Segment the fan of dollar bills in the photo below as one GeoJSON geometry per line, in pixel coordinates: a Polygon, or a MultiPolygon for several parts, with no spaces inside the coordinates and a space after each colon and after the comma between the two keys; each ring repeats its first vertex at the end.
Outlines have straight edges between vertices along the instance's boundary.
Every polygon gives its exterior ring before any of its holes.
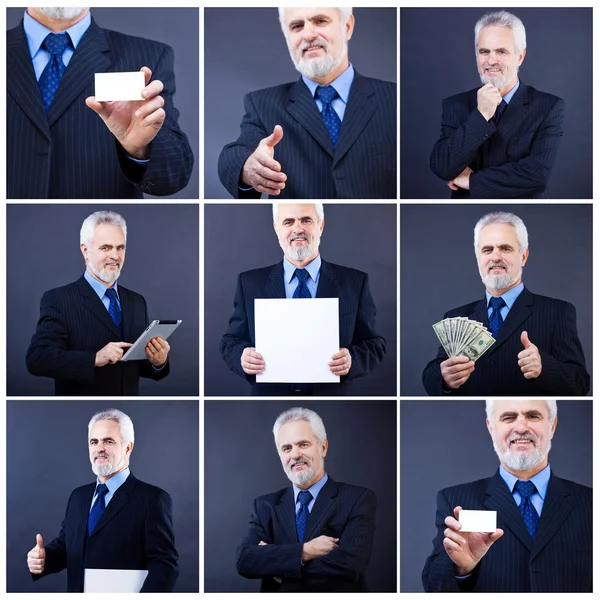
{"type": "Polygon", "coordinates": [[[496,340],[482,323],[468,319],[467,317],[456,317],[444,319],[433,325],[433,329],[449,357],[454,357],[464,355],[475,361],[490,348],[496,340]]]}

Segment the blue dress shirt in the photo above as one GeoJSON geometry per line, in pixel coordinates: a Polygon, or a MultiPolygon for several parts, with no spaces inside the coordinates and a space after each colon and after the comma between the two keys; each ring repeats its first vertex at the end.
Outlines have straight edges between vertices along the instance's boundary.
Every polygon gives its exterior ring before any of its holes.
{"type": "Polygon", "coordinates": [[[520,80],[517,80],[517,82],[513,88],[503,97],[503,99],[508,105],[515,94],[520,84],[520,80]]]}
{"type": "MultiPolygon", "coordinates": [[[[506,305],[501,308],[500,311],[503,321],[505,320],[516,299],[520,295],[524,288],[524,284],[521,282],[520,284],[509,290],[501,296],[503,298],[506,305]]],[[[486,289],[486,302],[487,308],[488,318],[490,318],[493,311],[490,301],[492,296],[486,289]]]]}
{"type": "MultiPolygon", "coordinates": [[[[308,509],[309,513],[311,512],[317,497],[321,490],[327,482],[328,478],[327,472],[323,477],[312,486],[306,490],[310,492],[313,498],[308,505],[308,509]]],[[[295,485],[297,484],[293,484],[293,489],[296,509],[296,515],[300,510],[302,506],[298,499],[299,494],[302,490],[295,485]]]]}
{"type": "MultiPolygon", "coordinates": [[[[84,274],[84,277],[96,293],[100,299],[108,312],[110,302],[109,298],[105,294],[108,287],[90,275],[87,269],[84,274]]],[[[117,281],[112,286],[116,293],[117,297],[117,302],[120,309],[121,307],[117,285],[117,281]]]]}
{"type": "MultiPolygon", "coordinates": [[[[349,67],[339,76],[329,84],[337,91],[338,95],[331,103],[331,105],[338,115],[341,121],[343,121],[345,111],[354,77],[354,71],[353,66],[349,63],[349,67]]],[[[303,75],[302,78],[315,101],[320,112],[322,113],[323,105],[320,99],[315,98],[315,93],[317,88],[320,84],[310,79],[303,75]]]]}
{"type": "MultiPolygon", "coordinates": [[[[117,490],[126,480],[131,473],[128,467],[124,469],[124,470],[109,478],[105,483],[108,489],[108,490],[105,496],[105,506],[107,506],[117,490]]],[[[97,491],[95,490],[90,507],[90,513],[92,507],[96,500],[97,496],[97,491]]],[[[96,486],[96,490],[100,482],[97,478],[96,486]]]]}
{"type": "MultiPolygon", "coordinates": [[[[24,28],[37,81],[39,79],[44,69],[50,61],[51,54],[41,46],[48,34],[53,32],[34,19],[25,11],[23,22],[24,28]]],[[[72,46],[68,46],[65,50],[62,57],[63,62],[67,67],[74,53],[74,50],[89,27],[91,23],[91,13],[89,13],[80,21],[65,31],[69,35],[72,46]]]]}
{"type": "MultiPolygon", "coordinates": [[[[531,495],[530,500],[540,517],[542,510],[551,474],[549,463],[545,468],[529,480],[535,485],[537,492],[531,495]]],[[[520,506],[522,498],[515,488],[515,484],[520,479],[510,473],[501,465],[499,469],[500,475],[507,485],[517,505],[520,506]]]]}
{"type": "MultiPolygon", "coordinates": [[[[318,254],[316,258],[304,267],[308,272],[310,276],[304,281],[310,293],[312,298],[316,297],[318,282],[320,274],[321,262],[320,254],[318,254]]],[[[294,274],[297,267],[290,263],[288,259],[285,256],[283,260],[284,276],[284,281],[286,298],[292,298],[295,291],[299,283],[299,281],[294,274]]]]}

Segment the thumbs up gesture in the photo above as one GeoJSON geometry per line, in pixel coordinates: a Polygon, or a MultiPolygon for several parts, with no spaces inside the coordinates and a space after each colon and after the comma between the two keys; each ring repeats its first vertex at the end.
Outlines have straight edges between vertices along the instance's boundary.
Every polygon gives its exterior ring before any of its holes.
{"type": "Polygon", "coordinates": [[[526,379],[533,379],[540,376],[542,369],[542,363],[540,354],[538,348],[529,339],[527,331],[522,331],[520,339],[524,349],[518,355],[518,364],[521,368],[522,373],[526,379]]]}
{"type": "Polygon", "coordinates": [[[272,134],[262,139],[256,149],[245,162],[242,172],[242,181],[247,185],[262,193],[274,196],[279,195],[280,191],[285,187],[285,183],[287,176],[281,172],[281,164],[274,159],[274,148],[280,142],[283,137],[283,130],[280,125],[276,125],[273,130],[272,134]]]}
{"type": "Polygon", "coordinates": [[[40,575],[44,571],[46,554],[43,542],[42,534],[36,534],[36,545],[31,549],[27,555],[27,562],[29,570],[33,574],[40,575]]]}

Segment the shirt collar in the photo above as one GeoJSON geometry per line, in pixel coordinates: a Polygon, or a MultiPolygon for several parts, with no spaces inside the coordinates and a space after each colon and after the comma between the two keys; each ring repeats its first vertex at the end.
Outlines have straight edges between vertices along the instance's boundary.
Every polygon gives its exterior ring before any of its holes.
{"type": "MultiPolygon", "coordinates": [[[[108,479],[105,483],[108,489],[108,493],[114,494],[117,489],[123,484],[130,474],[129,468],[127,467],[112,477],[108,479]]],[[[96,491],[101,482],[97,478],[96,485],[96,491]]]]}
{"type": "MultiPolygon", "coordinates": [[[[524,288],[523,281],[520,284],[511,289],[506,292],[501,296],[509,310],[511,309],[517,297],[520,295],[524,288]]],[[[486,289],[486,307],[489,307],[492,296],[486,289]]]]}
{"type": "MultiPolygon", "coordinates": [[[[317,496],[326,483],[328,479],[327,472],[323,477],[309,488],[307,489],[311,494],[314,500],[317,496]]],[[[298,495],[302,490],[295,485],[297,484],[293,484],[293,486],[295,505],[298,501],[298,495]]]]}
{"type": "MultiPolygon", "coordinates": [[[[354,78],[354,70],[352,64],[349,64],[349,67],[340,75],[329,84],[334,87],[344,104],[347,104],[351,86],[354,78]]],[[[314,99],[316,89],[320,84],[302,75],[302,79],[307,86],[314,99]]]]}
{"type": "MultiPolygon", "coordinates": [[[[44,40],[51,31],[43,25],[30,16],[26,9],[23,20],[23,24],[28,43],[31,58],[35,57],[39,50],[44,40]]],[[[76,48],[85,33],[91,24],[91,13],[89,12],[84,18],[65,31],[70,37],[73,48],[76,48]]]]}
{"type": "MultiPolygon", "coordinates": [[[[550,465],[548,464],[545,468],[529,480],[535,485],[537,492],[544,501],[545,498],[551,474],[550,465]]],[[[513,493],[515,485],[519,478],[510,473],[500,464],[499,471],[500,475],[507,485],[511,493],[513,493]]]]}
{"type": "MultiPolygon", "coordinates": [[[[101,300],[103,299],[106,291],[109,288],[100,282],[90,275],[87,269],[84,273],[84,277],[101,300]]],[[[117,293],[117,298],[119,297],[118,292],[117,283],[116,281],[112,287],[117,293]]]]}
{"type": "MultiPolygon", "coordinates": [[[[312,280],[316,282],[317,277],[321,267],[321,258],[319,253],[316,258],[304,267],[308,272],[312,280]]],[[[284,271],[284,275],[286,283],[290,283],[294,276],[295,272],[298,267],[294,266],[284,255],[283,263],[284,271]]]]}
{"type": "Polygon", "coordinates": [[[514,96],[520,84],[521,83],[518,79],[515,85],[503,98],[508,105],[514,96]]]}

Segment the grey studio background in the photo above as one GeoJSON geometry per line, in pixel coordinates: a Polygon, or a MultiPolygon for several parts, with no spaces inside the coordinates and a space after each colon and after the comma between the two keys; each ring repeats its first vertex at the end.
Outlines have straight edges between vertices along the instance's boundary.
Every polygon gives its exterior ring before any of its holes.
{"type": "Polygon", "coordinates": [[[480,277],[473,244],[473,230],[478,220],[486,214],[495,211],[512,212],[522,218],[528,230],[530,255],[523,272],[523,282],[530,292],[571,302],[576,308],[578,335],[583,347],[587,369],[592,377],[592,205],[533,204],[437,205],[401,205],[401,395],[426,395],[421,379],[424,367],[437,355],[439,343],[432,327],[447,311],[484,297],[485,289],[480,277]]]}
{"type": "Polygon", "coordinates": [[[450,198],[450,189],[429,169],[429,156],[441,132],[442,100],[449,96],[482,86],[477,70],[474,46],[474,25],[483,14],[506,9],[521,19],[526,29],[527,53],[519,72],[520,81],[541,91],[562,97],[566,104],[560,150],[547,188],[550,197],[560,199],[592,199],[592,8],[531,8],[483,7],[479,8],[402,8],[400,16],[401,40],[401,198],[450,198]]]}
{"type": "MultiPolygon", "coordinates": [[[[437,492],[444,488],[493,476],[499,465],[485,422],[485,402],[477,400],[456,401],[402,400],[400,404],[401,543],[400,574],[401,592],[424,592],[420,574],[433,547],[432,542],[437,533],[435,522],[437,492]],[[415,448],[419,448],[418,460],[415,460],[415,448]]],[[[558,423],[549,457],[551,469],[557,476],[591,487],[592,483],[592,400],[564,400],[558,402],[558,423]]]]}
{"type": "Polygon", "coordinates": [[[122,410],[132,419],[135,430],[134,448],[130,461],[131,472],[139,479],[163,489],[169,493],[173,502],[173,523],[180,573],[174,592],[199,592],[198,550],[199,546],[199,410],[197,401],[19,401],[7,401],[7,492],[6,519],[7,553],[6,572],[7,592],[67,592],[66,569],[33,583],[26,562],[26,555],[35,544],[35,535],[40,532],[46,545],[59,534],[71,492],[77,487],[95,482],[88,457],[87,428],[90,419],[96,412],[110,408],[122,410]]]}
{"type": "MultiPolygon", "coordinates": [[[[244,110],[243,98],[249,92],[298,80],[301,76],[292,63],[280,24],[277,9],[273,8],[206,8],[204,14],[205,123],[204,186],[206,198],[231,198],[218,178],[217,165],[218,157],[223,147],[238,138],[244,110]]],[[[355,28],[349,44],[349,58],[354,67],[361,75],[396,82],[397,32],[396,8],[354,8],[355,28]]]]}
{"type": "MultiPolygon", "coordinates": [[[[242,204],[204,205],[204,225],[205,247],[204,258],[205,346],[204,392],[206,396],[227,395],[250,395],[251,388],[247,381],[229,370],[219,351],[219,344],[233,313],[233,303],[238,275],[242,272],[271,265],[282,260],[283,254],[273,227],[272,204],[260,204],[242,204]]],[[[378,332],[386,339],[386,354],[382,362],[370,375],[352,381],[352,395],[396,395],[396,347],[396,306],[396,205],[324,204],[325,226],[321,239],[320,252],[324,260],[368,273],[371,293],[377,310],[376,319],[378,332]]]]}
{"type": "Polygon", "coordinates": [[[169,339],[171,371],[166,378],[158,382],[140,377],[140,396],[199,396],[199,355],[198,350],[199,328],[199,271],[198,260],[199,238],[199,206],[166,204],[143,205],[133,204],[105,205],[12,204],[7,207],[7,313],[10,317],[6,324],[7,348],[7,392],[9,396],[29,395],[38,396],[54,394],[54,379],[30,375],[26,368],[25,357],[39,317],[40,300],[45,291],[76,281],[85,272],[85,263],[79,247],[79,233],[84,219],[97,210],[113,210],[122,215],[127,222],[128,234],[126,255],[119,284],[145,296],[149,319],[182,319],[182,323],[169,339]]]}
{"type": "MultiPolygon", "coordinates": [[[[182,131],[187,135],[194,157],[194,167],[188,185],[182,190],[166,198],[195,199],[199,198],[199,84],[199,8],[151,8],[146,6],[142,8],[105,8],[93,7],[90,12],[100,27],[164,43],[173,48],[175,57],[175,78],[177,87],[174,99],[175,106],[180,113],[179,124],[182,131]]],[[[6,11],[6,24],[8,30],[16,27],[20,22],[26,9],[9,7],[6,11]]]]}
{"type": "Polygon", "coordinates": [[[299,405],[315,411],[322,417],[330,445],[325,462],[326,471],[334,480],[368,488],[374,491],[377,497],[376,528],[371,558],[366,575],[368,587],[374,592],[396,592],[397,541],[396,536],[396,479],[397,475],[396,406],[395,401],[296,401],[247,400],[243,401],[206,401],[204,407],[205,478],[204,513],[205,539],[204,592],[258,592],[261,580],[244,579],[236,573],[236,548],[246,535],[254,498],[292,486],[283,470],[273,438],[272,427],[280,412],[299,405]]]}

